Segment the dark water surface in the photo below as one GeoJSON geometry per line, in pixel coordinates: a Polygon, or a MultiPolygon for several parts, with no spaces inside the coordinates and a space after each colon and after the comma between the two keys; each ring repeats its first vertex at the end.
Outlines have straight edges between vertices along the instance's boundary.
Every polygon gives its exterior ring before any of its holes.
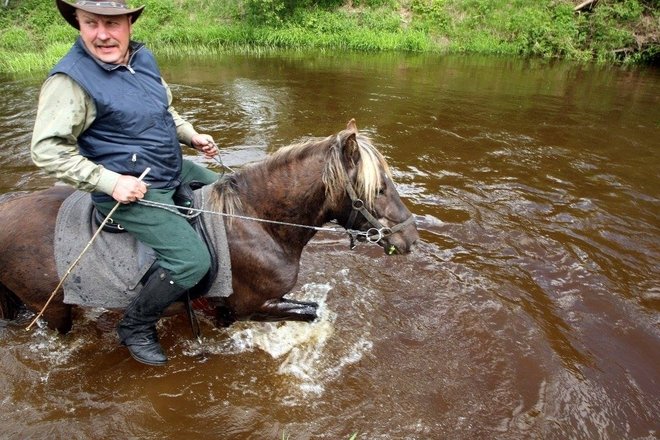
{"type": "MultiPolygon", "coordinates": [[[[350,252],[345,237],[319,234],[304,254],[301,277],[293,296],[321,301],[322,319],[310,325],[242,323],[229,329],[215,329],[203,320],[204,347],[190,340],[186,321],[178,316],[164,321],[160,332],[171,362],[161,370],[137,365],[117,343],[113,328],[117,317],[92,310],[76,321],[73,332],[63,337],[42,328],[28,334],[21,326],[0,325],[0,438],[106,439],[115,438],[347,439],[356,431],[362,439],[656,439],[660,430],[660,72],[484,58],[328,55],[223,56],[211,61],[164,61],[163,73],[175,92],[177,109],[223,146],[223,160],[236,167],[309,135],[326,136],[341,130],[352,117],[388,158],[402,196],[417,216],[422,242],[412,256],[389,258],[365,244],[350,252]]],[[[29,139],[41,79],[0,79],[0,193],[44,188],[54,183],[30,164],[29,139]]]]}

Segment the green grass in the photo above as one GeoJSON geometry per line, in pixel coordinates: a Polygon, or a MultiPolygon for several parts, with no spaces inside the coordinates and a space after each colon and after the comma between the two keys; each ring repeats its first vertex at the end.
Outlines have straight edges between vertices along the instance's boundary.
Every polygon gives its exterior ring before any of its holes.
{"type": "MultiPolygon", "coordinates": [[[[463,53],[569,59],[585,61],[635,63],[658,62],[660,19],[657,10],[658,0],[600,0],[592,12],[576,14],[573,0],[354,0],[350,8],[341,0],[231,0],[220,2],[212,0],[145,0],[135,3],[146,4],[146,9],[134,28],[134,39],[146,42],[155,53],[165,56],[185,54],[199,56],[228,51],[255,51],[285,49],[306,49],[323,50],[463,53]]],[[[0,73],[15,73],[47,70],[67,50],[77,34],[60,16],[52,2],[43,0],[12,0],[8,8],[0,8],[0,73]]]]}
{"type": "Polygon", "coordinates": [[[0,49],[0,72],[13,74],[39,72],[44,72],[53,67],[56,63],[69,50],[71,43],[55,43],[46,47],[43,51],[39,52],[26,51],[18,52],[8,51],[4,49],[0,49]]]}

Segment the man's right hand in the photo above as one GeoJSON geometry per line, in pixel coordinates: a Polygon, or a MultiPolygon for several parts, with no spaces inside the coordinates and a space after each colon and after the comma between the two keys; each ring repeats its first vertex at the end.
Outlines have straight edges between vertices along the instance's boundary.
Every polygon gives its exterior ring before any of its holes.
{"type": "Polygon", "coordinates": [[[121,175],[118,180],[114,188],[111,196],[118,202],[125,204],[131,203],[142,199],[147,191],[147,187],[144,182],[133,176],[121,175]]]}

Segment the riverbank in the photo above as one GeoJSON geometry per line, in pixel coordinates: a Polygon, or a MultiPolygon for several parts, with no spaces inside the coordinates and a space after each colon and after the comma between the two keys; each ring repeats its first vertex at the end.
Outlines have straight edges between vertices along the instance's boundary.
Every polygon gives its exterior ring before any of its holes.
{"type": "MultiPolygon", "coordinates": [[[[134,38],[147,43],[159,56],[184,55],[200,56],[226,51],[253,51],[277,49],[461,53],[569,59],[590,62],[635,64],[658,63],[659,53],[660,16],[652,6],[656,0],[599,0],[576,12],[577,0],[364,0],[357,1],[329,0],[233,0],[222,2],[210,2],[203,0],[144,0],[133,4],[146,4],[146,11],[134,28],[134,38]]],[[[63,21],[51,1],[29,0],[10,0],[7,8],[0,8],[0,73],[46,72],[68,49],[77,32],[63,21]]]]}

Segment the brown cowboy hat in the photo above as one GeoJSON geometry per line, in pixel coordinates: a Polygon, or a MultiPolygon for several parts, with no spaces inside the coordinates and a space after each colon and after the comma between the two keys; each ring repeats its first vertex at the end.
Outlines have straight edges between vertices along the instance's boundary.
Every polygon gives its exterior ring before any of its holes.
{"type": "Polygon", "coordinates": [[[125,0],[105,1],[101,1],[77,0],[76,3],[69,3],[63,0],[56,0],[57,7],[65,20],[75,28],[79,30],[79,25],[75,15],[76,9],[99,15],[130,15],[132,24],[136,21],[142,12],[145,6],[134,8],[128,8],[125,0]]]}

